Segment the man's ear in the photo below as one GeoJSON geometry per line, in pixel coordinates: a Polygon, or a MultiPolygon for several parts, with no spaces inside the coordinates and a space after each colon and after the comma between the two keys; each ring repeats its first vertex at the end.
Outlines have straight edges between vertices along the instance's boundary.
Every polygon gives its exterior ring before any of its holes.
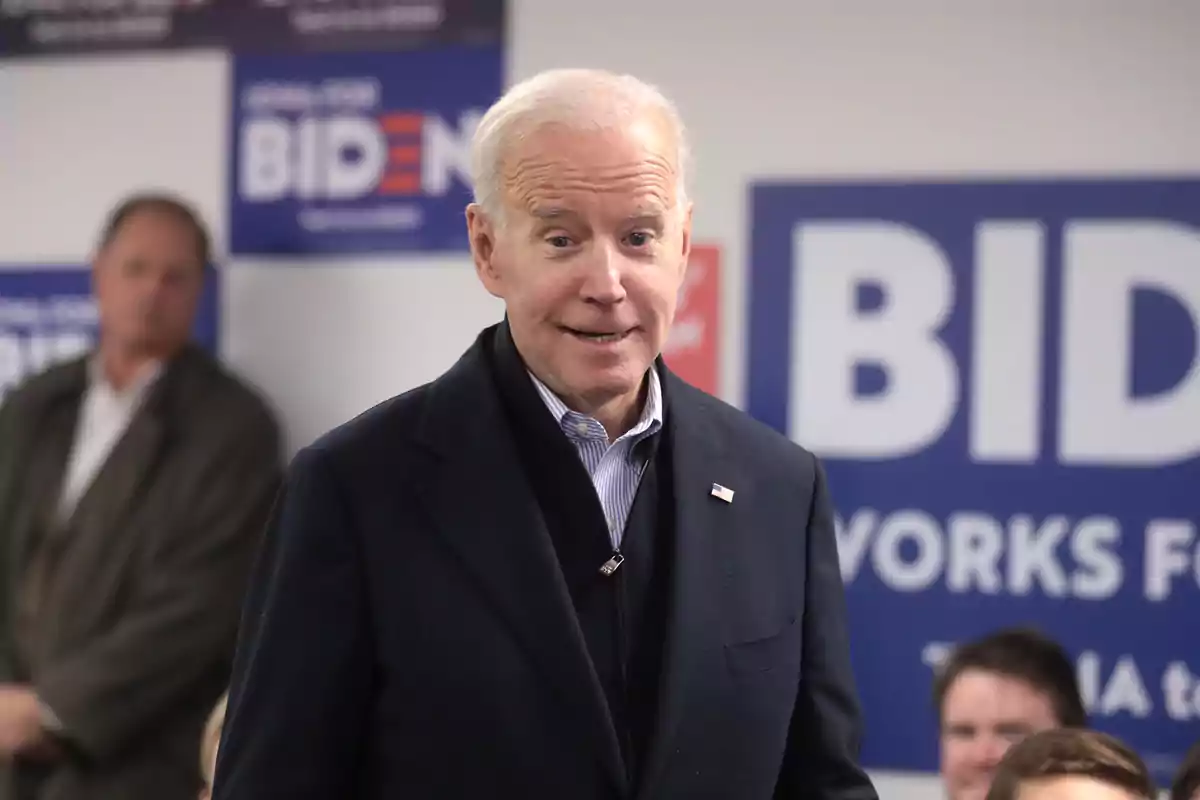
{"type": "Polygon", "coordinates": [[[692,230],[693,204],[689,201],[682,213],[681,232],[681,275],[686,272],[690,257],[690,253],[692,246],[692,230]]]}
{"type": "Polygon", "coordinates": [[[494,262],[497,227],[494,222],[478,204],[472,203],[467,206],[465,213],[472,256],[477,274],[487,291],[498,298],[503,298],[503,290],[501,276],[494,262]]]}
{"type": "Polygon", "coordinates": [[[682,254],[685,262],[689,259],[692,243],[692,233],[693,215],[694,203],[688,202],[683,214],[682,231],[682,244],[683,250],[682,254]]]}
{"type": "Polygon", "coordinates": [[[112,260],[109,255],[108,247],[104,246],[97,249],[91,261],[91,268],[89,273],[89,277],[91,288],[93,295],[98,297],[102,292],[102,273],[108,266],[108,262],[112,260]]]}

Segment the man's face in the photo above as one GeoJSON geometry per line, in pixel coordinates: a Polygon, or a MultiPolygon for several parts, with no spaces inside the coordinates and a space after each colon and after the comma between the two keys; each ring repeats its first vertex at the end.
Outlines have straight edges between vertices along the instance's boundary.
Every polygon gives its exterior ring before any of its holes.
{"type": "Polygon", "coordinates": [[[1031,781],[1023,782],[1019,789],[1018,800],[1146,800],[1141,797],[1122,788],[1084,776],[1061,776],[1031,781]]]}
{"type": "Polygon", "coordinates": [[[157,211],[145,210],[134,214],[125,221],[112,240],[98,255],[94,267],[94,287],[104,335],[122,350],[148,356],[160,357],[168,354],[189,337],[202,287],[203,265],[198,263],[194,233],[178,219],[157,211]]]}
{"type": "Polygon", "coordinates": [[[1059,726],[1050,697],[1021,680],[991,672],[967,670],[957,677],[950,686],[943,700],[940,738],[941,772],[949,800],[983,800],[991,783],[995,768],[1009,747],[1034,732],[1059,726]]]}
{"type": "Polygon", "coordinates": [[[691,209],[680,205],[671,142],[660,125],[642,121],[619,131],[576,132],[545,126],[518,144],[505,163],[504,222],[488,219],[473,205],[467,213],[477,271],[488,291],[504,300],[513,337],[528,366],[555,392],[587,414],[638,393],[645,372],[663,348],[673,317],[690,247],[691,209]]]}

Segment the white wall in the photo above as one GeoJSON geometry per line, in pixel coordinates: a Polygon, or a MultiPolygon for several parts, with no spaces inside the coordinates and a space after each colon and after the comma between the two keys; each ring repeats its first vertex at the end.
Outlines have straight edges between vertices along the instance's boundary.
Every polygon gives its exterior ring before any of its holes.
{"type": "MultiPolygon", "coordinates": [[[[682,105],[698,154],[696,236],[725,246],[723,395],[740,402],[744,372],[742,339],[747,180],[775,176],[929,176],[1200,172],[1200,5],[1186,0],[965,1],[865,0],[856,3],[762,0],[704,4],[689,0],[612,0],[602,7],[548,0],[515,0],[510,75],[514,80],[551,66],[586,65],[626,69],[661,84],[682,105]]],[[[119,194],[149,185],[167,186],[189,194],[206,213],[222,250],[227,242],[225,213],[228,64],[223,56],[191,54],[0,65],[0,262],[85,260],[102,217],[119,194]]],[[[475,284],[466,258],[375,258],[301,267],[240,263],[227,267],[224,336],[226,355],[270,392],[285,415],[293,448],[379,399],[437,375],[497,315],[497,306],[475,284]]],[[[932,777],[879,776],[884,800],[917,800],[938,795],[932,777]]]]}

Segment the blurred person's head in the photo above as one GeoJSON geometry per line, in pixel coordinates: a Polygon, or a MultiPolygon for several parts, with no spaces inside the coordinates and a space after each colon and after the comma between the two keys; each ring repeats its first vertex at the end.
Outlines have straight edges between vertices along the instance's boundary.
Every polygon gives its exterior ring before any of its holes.
{"type": "Polygon", "coordinates": [[[1058,728],[1033,734],[1011,748],[1000,762],[986,800],[1155,800],[1157,790],[1144,762],[1131,748],[1112,736],[1084,728],[1058,728]]]}
{"type": "Polygon", "coordinates": [[[1180,765],[1172,783],[1170,795],[1170,800],[1200,800],[1200,739],[1189,750],[1180,765]]]}
{"type": "Polygon", "coordinates": [[[210,256],[209,236],[198,214],[180,199],[160,194],[138,194],[124,200],[111,214],[103,230],[93,265],[93,282],[100,318],[102,347],[123,359],[165,359],[177,352],[190,337],[203,286],[205,269],[210,256]]]}
{"type": "Polygon", "coordinates": [[[215,777],[217,758],[226,711],[228,696],[227,692],[218,701],[211,712],[206,724],[202,737],[200,749],[200,766],[203,783],[200,795],[200,800],[210,800],[215,777]]]}
{"type": "Polygon", "coordinates": [[[940,768],[947,797],[951,800],[983,800],[1000,760],[1011,746],[1038,731],[1061,727],[1086,727],[1087,721],[1074,664],[1060,645],[1032,629],[1006,629],[957,647],[940,668],[934,686],[934,697],[939,718],[940,768]]]}
{"type": "Polygon", "coordinates": [[[687,149],[683,126],[673,105],[654,88],[632,77],[591,70],[557,70],[543,73],[510,89],[483,117],[473,140],[472,163],[475,199],[466,212],[476,270],[488,292],[504,300],[513,340],[530,370],[577,412],[595,415],[604,425],[628,426],[636,414],[643,377],[664,346],[673,319],[690,249],[691,209],[685,180],[687,149]]]}

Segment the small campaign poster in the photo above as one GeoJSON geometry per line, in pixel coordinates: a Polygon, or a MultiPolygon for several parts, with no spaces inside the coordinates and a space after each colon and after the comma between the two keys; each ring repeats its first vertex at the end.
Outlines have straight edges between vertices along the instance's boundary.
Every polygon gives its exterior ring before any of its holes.
{"type": "Polygon", "coordinates": [[[503,57],[501,47],[462,45],[390,52],[336,53],[235,56],[233,65],[230,197],[231,252],[236,255],[303,257],[363,253],[465,252],[469,249],[463,210],[472,198],[469,158],[470,141],[483,114],[502,92],[503,57]]]}

